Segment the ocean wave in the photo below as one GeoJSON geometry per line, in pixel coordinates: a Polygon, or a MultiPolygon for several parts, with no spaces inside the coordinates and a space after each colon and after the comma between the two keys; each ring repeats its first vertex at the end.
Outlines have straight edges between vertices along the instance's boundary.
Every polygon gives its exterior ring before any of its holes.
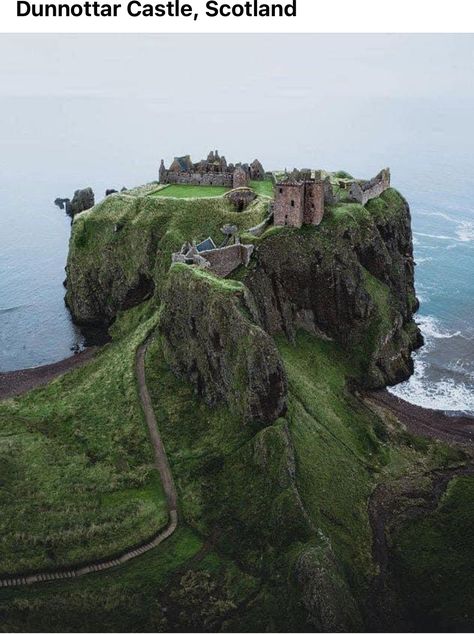
{"type": "Polygon", "coordinates": [[[450,222],[457,223],[458,221],[457,219],[447,214],[442,212],[422,211],[418,211],[417,214],[420,215],[432,217],[440,217],[450,222]]]}
{"type": "Polygon", "coordinates": [[[446,367],[442,367],[430,361],[438,346],[437,341],[442,340],[448,340],[457,337],[464,339],[471,339],[460,331],[449,330],[442,325],[439,320],[431,315],[421,315],[417,320],[418,324],[425,339],[425,346],[414,355],[414,373],[409,380],[390,389],[391,393],[411,403],[435,410],[463,412],[474,415],[474,391],[472,367],[469,362],[465,368],[465,362],[461,359],[456,361],[451,360],[446,367]],[[436,369],[435,375],[442,377],[433,381],[433,369],[436,369]],[[448,376],[452,373],[456,376],[448,376]]]}
{"type": "Polygon", "coordinates": [[[455,240],[457,239],[453,236],[449,236],[442,234],[433,234],[421,232],[414,232],[414,235],[432,239],[443,240],[455,240]]]}
{"type": "Polygon", "coordinates": [[[415,246],[420,244],[418,237],[435,240],[450,241],[455,243],[446,248],[454,248],[456,243],[467,243],[474,240],[474,222],[470,221],[453,221],[457,225],[454,229],[456,235],[453,236],[442,234],[419,232],[420,231],[413,232],[414,237],[413,242],[415,246]]]}
{"type": "Polygon", "coordinates": [[[416,259],[416,263],[418,264],[422,264],[426,262],[432,261],[434,259],[431,257],[417,257],[416,259]]]}
{"type": "Polygon", "coordinates": [[[29,308],[31,305],[24,304],[26,305],[19,305],[11,307],[0,309],[0,315],[14,312],[19,311],[25,308],[29,308]]]}
{"type": "Polygon", "coordinates": [[[389,389],[391,393],[413,404],[432,409],[444,411],[458,412],[462,412],[466,414],[474,414],[474,391],[473,387],[468,385],[464,382],[456,382],[452,379],[448,378],[435,382],[428,380],[425,376],[426,370],[428,366],[426,362],[418,358],[415,362],[415,370],[413,376],[407,381],[389,389]]]}
{"type": "Polygon", "coordinates": [[[416,294],[418,299],[420,303],[420,305],[424,305],[430,303],[431,300],[430,300],[429,296],[425,295],[424,293],[417,290],[416,294]]]}
{"type": "Polygon", "coordinates": [[[451,332],[444,329],[436,318],[429,316],[418,316],[417,322],[423,334],[426,339],[450,339],[454,337],[462,336],[461,331],[451,332]]]}

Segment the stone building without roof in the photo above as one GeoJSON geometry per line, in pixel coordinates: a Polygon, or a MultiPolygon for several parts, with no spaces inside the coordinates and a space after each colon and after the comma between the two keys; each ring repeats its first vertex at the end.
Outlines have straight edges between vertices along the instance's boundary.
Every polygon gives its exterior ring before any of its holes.
{"type": "Polygon", "coordinates": [[[207,158],[196,163],[192,162],[190,155],[175,158],[168,169],[162,159],[159,172],[159,184],[183,184],[221,186],[232,188],[246,187],[251,180],[264,180],[265,172],[261,162],[257,159],[250,164],[228,164],[225,156],[220,156],[218,150],[210,152],[207,158]]]}
{"type": "Polygon", "coordinates": [[[280,181],[275,184],[274,191],[274,202],[272,206],[274,224],[278,226],[300,227],[304,224],[319,225],[324,215],[324,185],[323,180],[307,178],[300,180],[292,178],[285,181],[280,181]]]}
{"type": "MultiPolygon", "coordinates": [[[[240,239],[237,234],[237,227],[231,227],[232,231],[227,232],[227,238],[221,246],[217,247],[211,237],[198,244],[194,244],[185,243],[179,252],[172,254],[172,262],[192,265],[196,265],[202,268],[208,269],[220,277],[225,277],[231,273],[241,265],[248,266],[252,254],[254,250],[254,246],[250,244],[245,245],[240,243],[240,239]]],[[[222,233],[226,233],[228,230],[225,226],[222,233]]]]}

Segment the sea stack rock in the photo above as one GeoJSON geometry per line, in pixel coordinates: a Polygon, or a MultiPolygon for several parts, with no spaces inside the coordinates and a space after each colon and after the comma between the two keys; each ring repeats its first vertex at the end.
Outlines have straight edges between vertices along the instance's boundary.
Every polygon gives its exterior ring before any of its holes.
{"type": "Polygon", "coordinates": [[[92,208],[95,204],[95,198],[93,190],[90,188],[86,188],[81,190],[76,190],[73,198],[70,205],[70,210],[69,214],[73,217],[77,214],[92,208]]]}
{"type": "Polygon", "coordinates": [[[70,208],[71,202],[69,198],[59,198],[59,197],[55,199],[54,203],[59,209],[64,210],[65,210],[68,215],[70,215],[70,208]]]}

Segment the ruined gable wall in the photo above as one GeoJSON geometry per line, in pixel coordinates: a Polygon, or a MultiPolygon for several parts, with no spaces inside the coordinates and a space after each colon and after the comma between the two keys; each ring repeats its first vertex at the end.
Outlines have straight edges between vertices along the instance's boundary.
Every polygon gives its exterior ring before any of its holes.
{"type": "Polygon", "coordinates": [[[388,169],[384,169],[372,180],[365,184],[353,183],[350,189],[350,196],[364,206],[368,201],[381,195],[386,189],[390,188],[390,172],[388,169]]]}
{"type": "Polygon", "coordinates": [[[249,179],[247,173],[242,169],[238,168],[234,171],[233,178],[233,188],[240,188],[247,187],[249,183],[249,179]]]}

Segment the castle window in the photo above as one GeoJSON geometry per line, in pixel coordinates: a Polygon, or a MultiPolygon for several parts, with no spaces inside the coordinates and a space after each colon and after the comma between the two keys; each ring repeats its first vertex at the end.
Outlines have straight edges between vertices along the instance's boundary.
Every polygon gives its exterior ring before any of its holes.
{"type": "Polygon", "coordinates": [[[283,188],[279,188],[281,189],[279,191],[281,195],[283,192],[283,188]]]}
{"type": "Polygon", "coordinates": [[[295,201],[293,200],[291,200],[291,206],[294,207],[295,207],[295,201]]]}

